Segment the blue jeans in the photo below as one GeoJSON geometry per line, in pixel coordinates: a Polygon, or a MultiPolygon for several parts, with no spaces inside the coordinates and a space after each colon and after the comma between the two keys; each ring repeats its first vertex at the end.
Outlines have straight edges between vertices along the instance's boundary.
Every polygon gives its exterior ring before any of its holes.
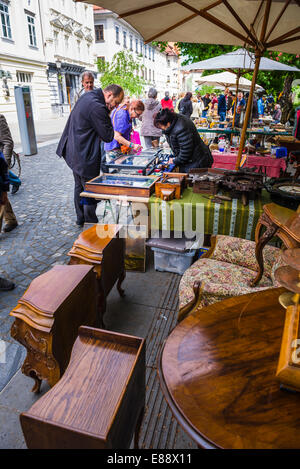
{"type": "Polygon", "coordinates": [[[203,110],[202,113],[202,117],[205,118],[206,118],[208,110],[207,112],[207,110],[203,110]]]}
{"type": "MultiPolygon", "coordinates": [[[[226,112],[221,112],[219,113],[220,121],[223,122],[226,120],[226,112]]],[[[222,124],[218,127],[223,128],[224,128],[224,124],[222,124]]]]}

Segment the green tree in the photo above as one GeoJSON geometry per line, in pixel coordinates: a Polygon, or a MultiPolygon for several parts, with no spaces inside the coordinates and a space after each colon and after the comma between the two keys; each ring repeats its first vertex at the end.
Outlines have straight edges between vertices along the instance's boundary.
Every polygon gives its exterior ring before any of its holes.
{"type": "Polygon", "coordinates": [[[133,55],[126,51],[122,51],[115,54],[111,62],[107,62],[100,59],[97,62],[98,69],[101,75],[99,80],[103,88],[111,84],[117,84],[123,88],[125,93],[131,96],[141,96],[143,92],[146,82],[140,75],[143,67],[140,62],[140,59],[134,61],[133,55]]]}

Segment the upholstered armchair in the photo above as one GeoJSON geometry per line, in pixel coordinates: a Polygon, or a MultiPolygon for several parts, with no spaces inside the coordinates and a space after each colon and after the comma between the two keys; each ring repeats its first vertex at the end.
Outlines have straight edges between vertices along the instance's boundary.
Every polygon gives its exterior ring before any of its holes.
{"type": "Polygon", "coordinates": [[[230,297],[246,294],[270,288],[275,288],[281,286],[275,281],[274,274],[275,270],[282,264],[280,253],[281,249],[270,246],[266,246],[263,251],[264,263],[264,275],[257,286],[251,288],[251,283],[257,275],[258,267],[255,255],[255,242],[233,237],[221,235],[211,236],[211,249],[198,260],[189,268],[185,272],[181,280],[179,288],[179,309],[178,322],[185,318],[188,314],[196,305],[201,308],[230,297]]]}

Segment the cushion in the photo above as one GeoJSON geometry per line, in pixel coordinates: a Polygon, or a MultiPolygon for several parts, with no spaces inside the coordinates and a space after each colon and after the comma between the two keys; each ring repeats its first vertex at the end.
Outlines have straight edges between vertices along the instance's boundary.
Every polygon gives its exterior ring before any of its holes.
{"type": "MultiPolygon", "coordinates": [[[[219,261],[222,261],[241,266],[256,272],[258,271],[258,266],[255,255],[255,249],[256,245],[255,242],[239,238],[222,235],[217,235],[216,244],[214,251],[210,259],[215,259],[219,261]]],[[[264,274],[271,278],[271,271],[274,263],[280,255],[280,249],[272,246],[265,246],[263,250],[264,264],[264,274]]]]}
{"type": "Polygon", "coordinates": [[[200,259],[193,264],[184,274],[181,280],[179,288],[179,305],[181,309],[194,299],[193,285],[196,280],[204,282],[203,287],[202,301],[204,306],[231,297],[254,292],[273,287],[273,282],[268,276],[264,275],[257,287],[251,287],[250,283],[256,277],[256,272],[247,268],[229,263],[208,258],[206,259],[200,259]]]}

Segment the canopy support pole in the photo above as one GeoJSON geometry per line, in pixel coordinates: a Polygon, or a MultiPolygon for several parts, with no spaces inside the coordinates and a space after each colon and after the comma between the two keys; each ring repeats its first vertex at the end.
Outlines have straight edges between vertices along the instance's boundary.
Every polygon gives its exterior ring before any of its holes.
{"type": "Polygon", "coordinates": [[[251,111],[251,110],[253,99],[254,90],[258,72],[259,70],[260,58],[261,60],[262,54],[260,50],[256,56],[255,66],[253,75],[251,85],[246,112],[242,130],[238,154],[236,164],[236,170],[239,170],[240,164],[242,158],[242,154],[244,147],[246,138],[247,128],[251,111]]]}

